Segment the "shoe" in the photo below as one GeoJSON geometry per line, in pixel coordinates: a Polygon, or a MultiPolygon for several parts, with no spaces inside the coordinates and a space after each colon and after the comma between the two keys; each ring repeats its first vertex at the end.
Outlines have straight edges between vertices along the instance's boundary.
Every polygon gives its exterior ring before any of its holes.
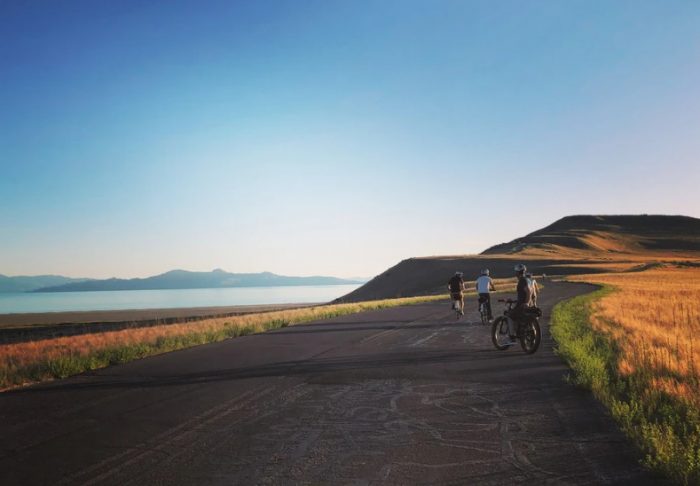
{"type": "Polygon", "coordinates": [[[460,311],[461,316],[464,316],[464,311],[462,311],[464,310],[460,311]]]}

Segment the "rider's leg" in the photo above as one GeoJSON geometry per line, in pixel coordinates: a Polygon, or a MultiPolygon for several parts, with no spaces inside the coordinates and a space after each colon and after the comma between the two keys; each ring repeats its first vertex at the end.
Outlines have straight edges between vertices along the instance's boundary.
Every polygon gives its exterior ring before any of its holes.
{"type": "Polygon", "coordinates": [[[524,306],[521,304],[513,308],[509,313],[508,319],[509,329],[509,333],[511,337],[515,337],[517,334],[517,323],[524,317],[522,307],[524,306]]]}
{"type": "Polygon", "coordinates": [[[485,299],[485,303],[487,310],[488,319],[491,320],[493,319],[492,309],[491,305],[490,294],[486,294],[485,299]]]}
{"type": "Polygon", "coordinates": [[[461,306],[460,309],[461,314],[464,315],[464,294],[461,294],[460,301],[461,306]]]}
{"type": "Polygon", "coordinates": [[[510,337],[512,337],[516,336],[516,324],[514,320],[510,317],[507,317],[508,327],[508,332],[510,337]]]}

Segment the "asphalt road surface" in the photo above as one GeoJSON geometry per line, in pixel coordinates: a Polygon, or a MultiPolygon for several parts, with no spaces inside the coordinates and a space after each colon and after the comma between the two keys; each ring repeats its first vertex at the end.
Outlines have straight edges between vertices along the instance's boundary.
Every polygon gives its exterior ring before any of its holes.
{"type": "Polygon", "coordinates": [[[0,484],[111,484],[115,485],[174,484],[636,484],[659,483],[639,466],[637,457],[607,414],[587,393],[564,382],[567,368],[553,353],[547,322],[553,302],[591,290],[585,285],[548,283],[540,299],[544,311],[542,348],[534,355],[525,355],[518,346],[502,352],[492,348],[488,328],[479,323],[475,307],[458,321],[446,302],[374,311],[222,342],[158,356],[43,385],[0,394],[0,484]]]}

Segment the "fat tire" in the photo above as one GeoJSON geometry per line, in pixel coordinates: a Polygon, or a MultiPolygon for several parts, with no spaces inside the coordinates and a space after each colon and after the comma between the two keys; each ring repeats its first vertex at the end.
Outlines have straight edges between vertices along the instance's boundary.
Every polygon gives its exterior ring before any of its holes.
{"type": "Polygon", "coordinates": [[[538,349],[541,342],[541,329],[538,320],[535,318],[523,326],[523,327],[520,339],[521,346],[523,350],[526,354],[531,354],[535,353],[538,349]],[[527,343],[526,338],[527,333],[529,332],[531,327],[535,334],[534,341],[531,348],[527,343]]]}
{"type": "Polygon", "coordinates": [[[500,345],[498,341],[499,330],[502,323],[504,323],[507,327],[507,318],[504,316],[500,316],[494,320],[492,325],[491,334],[492,343],[497,350],[503,351],[511,347],[507,345],[500,345]]]}

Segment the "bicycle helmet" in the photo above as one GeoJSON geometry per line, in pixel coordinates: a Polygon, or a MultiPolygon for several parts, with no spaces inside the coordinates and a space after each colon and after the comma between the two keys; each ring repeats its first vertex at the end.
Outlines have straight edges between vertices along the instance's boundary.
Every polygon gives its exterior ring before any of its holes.
{"type": "Polygon", "coordinates": [[[490,273],[489,269],[484,269],[481,271],[481,275],[488,276],[490,275],[490,273]]]}
{"type": "Polygon", "coordinates": [[[516,265],[515,265],[514,269],[516,273],[522,273],[526,272],[527,269],[525,265],[521,263],[516,265]]]}
{"type": "Polygon", "coordinates": [[[454,273],[456,274],[455,275],[460,277],[463,276],[463,272],[459,271],[458,271],[454,273]]]}

